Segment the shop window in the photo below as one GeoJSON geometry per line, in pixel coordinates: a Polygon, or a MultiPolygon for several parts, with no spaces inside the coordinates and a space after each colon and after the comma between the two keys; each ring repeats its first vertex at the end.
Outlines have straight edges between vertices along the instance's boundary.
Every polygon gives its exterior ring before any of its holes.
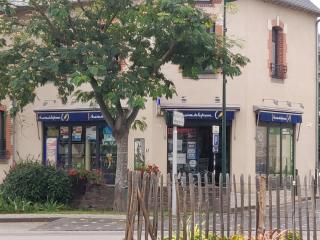
{"type": "Polygon", "coordinates": [[[5,114],[6,115],[4,111],[0,111],[0,159],[5,159],[6,157],[6,133],[5,129],[6,123],[5,118],[6,118],[5,114]]]}
{"type": "Polygon", "coordinates": [[[44,148],[45,153],[44,162],[47,164],[56,164],[58,167],[67,169],[72,167],[76,168],[93,169],[99,169],[102,171],[106,184],[114,184],[115,179],[117,156],[117,148],[115,140],[113,137],[111,128],[101,123],[94,125],[89,125],[76,123],[72,125],[49,125],[45,124],[44,129],[44,148]]]}
{"type": "Polygon", "coordinates": [[[272,27],[271,48],[271,60],[270,67],[271,77],[277,79],[286,79],[287,67],[285,63],[285,35],[282,28],[277,26],[272,27]]]}
{"type": "Polygon", "coordinates": [[[294,168],[294,134],[293,127],[273,126],[258,126],[256,132],[256,172],[266,174],[275,174],[292,175],[294,168]]]}

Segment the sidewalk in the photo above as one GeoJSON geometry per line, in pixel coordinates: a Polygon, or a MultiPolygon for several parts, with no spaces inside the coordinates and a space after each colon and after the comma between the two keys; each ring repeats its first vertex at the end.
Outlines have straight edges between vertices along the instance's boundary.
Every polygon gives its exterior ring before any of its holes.
{"type": "Polygon", "coordinates": [[[35,214],[0,214],[0,223],[11,222],[51,222],[60,219],[106,219],[125,220],[126,218],[127,217],[123,214],[107,214],[109,213],[103,214],[104,213],[98,214],[72,214],[66,213],[62,214],[58,213],[59,214],[55,213],[50,214],[46,213],[40,214],[42,213],[39,213],[35,214]]]}

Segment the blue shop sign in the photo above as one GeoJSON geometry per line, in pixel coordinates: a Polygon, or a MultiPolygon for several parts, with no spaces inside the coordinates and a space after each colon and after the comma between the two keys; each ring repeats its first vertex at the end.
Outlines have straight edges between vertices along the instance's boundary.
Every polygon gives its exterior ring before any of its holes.
{"type": "MultiPolygon", "coordinates": [[[[179,111],[183,113],[186,120],[215,120],[213,121],[221,120],[222,118],[222,111],[220,110],[216,111],[179,111]]],[[[228,110],[230,111],[226,111],[226,117],[227,121],[232,121],[234,118],[234,113],[236,112],[228,110]]]]}
{"type": "Polygon", "coordinates": [[[37,119],[38,121],[47,122],[86,122],[103,121],[103,116],[101,112],[99,111],[81,111],[77,112],[37,112],[37,119]]]}
{"type": "Polygon", "coordinates": [[[298,113],[291,113],[273,112],[261,111],[258,116],[259,120],[260,121],[267,122],[286,123],[290,123],[295,124],[302,123],[302,115],[298,113]]]}

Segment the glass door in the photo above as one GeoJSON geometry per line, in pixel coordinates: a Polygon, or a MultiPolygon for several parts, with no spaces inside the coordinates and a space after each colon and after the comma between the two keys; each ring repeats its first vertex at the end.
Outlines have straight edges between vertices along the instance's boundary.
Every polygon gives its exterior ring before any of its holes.
{"type": "Polygon", "coordinates": [[[281,148],[280,144],[281,144],[280,138],[281,140],[280,131],[280,127],[270,127],[268,133],[269,131],[269,136],[268,140],[269,144],[269,150],[268,152],[269,156],[268,169],[269,174],[280,174],[281,170],[280,162],[281,156],[281,148]]]}
{"type": "Polygon", "coordinates": [[[294,150],[293,147],[293,130],[289,128],[283,128],[282,131],[282,173],[286,175],[292,175],[294,166],[293,155],[294,150]]]}

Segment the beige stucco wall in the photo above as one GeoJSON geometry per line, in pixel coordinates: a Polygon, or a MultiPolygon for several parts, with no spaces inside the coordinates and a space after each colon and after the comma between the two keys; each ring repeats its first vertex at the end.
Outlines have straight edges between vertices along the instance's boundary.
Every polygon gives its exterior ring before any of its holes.
{"type": "MultiPolygon", "coordinates": [[[[299,141],[296,141],[296,158],[299,171],[304,174],[315,167],[315,54],[315,17],[309,14],[256,0],[240,0],[236,2],[237,12],[228,14],[228,35],[242,40],[243,46],[242,53],[250,58],[251,62],[243,71],[242,75],[232,80],[228,78],[227,93],[227,104],[240,106],[240,111],[236,115],[232,125],[231,148],[231,173],[238,174],[255,174],[255,144],[256,122],[253,105],[263,105],[271,107],[276,107],[272,102],[268,101],[263,102],[263,99],[276,99],[282,101],[289,101],[304,104],[303,122],[301,125],[299,141]],[[268,40],[269,36],[268,21],[278,18],[286,24],[288,52],[287,50],[288,78],[283,81],[275,81],[270,78],[268,66],[268,40]]],[[[47,85],[38,89],[38,96],[34,104],[27,107],[16,119],[16,151],[22,159],[30,156],[41,159],[42,153],[42,140],[41,123],[37,123],[34,109],[50,108],[55,109],[64,108],[73,109],[89,107],[78,103],[70,103],[65,107],[57,98],[57,92],[51,84],[47,85]]],[[[134,138],[145,138],[146,160],[148,164],[157,164],[163,173],[166,173],[167,163],[167,133],[165,121],[163,116],[158,116],[155,102],[151,100],[146,103],[146,109],[140,112],[138,118],[146,117],[148,126],[144,132],[131,130],[129,137],[129,167],[133,169],[133,146],[134,138]]],[[[186,104],[213,104],[216,96],[222,98],[222,83],[221,76],[213,76],[209,79],[191,80],[182,77],[177,66],[168,64],[162,68],[167,77],[175,83],[179,95],[168,102],[175,103],[181,103],[181,96],[185,96],[187,100],[186,104]]],[[[0,179],[4,168],[9,166],[1,164],[0,169],[0,179]]],[[[277,107],[289,108],[285,103],[281,102],[277,107]]],[[[300,108],[295,105],[291,108],[300,108]]]]}

